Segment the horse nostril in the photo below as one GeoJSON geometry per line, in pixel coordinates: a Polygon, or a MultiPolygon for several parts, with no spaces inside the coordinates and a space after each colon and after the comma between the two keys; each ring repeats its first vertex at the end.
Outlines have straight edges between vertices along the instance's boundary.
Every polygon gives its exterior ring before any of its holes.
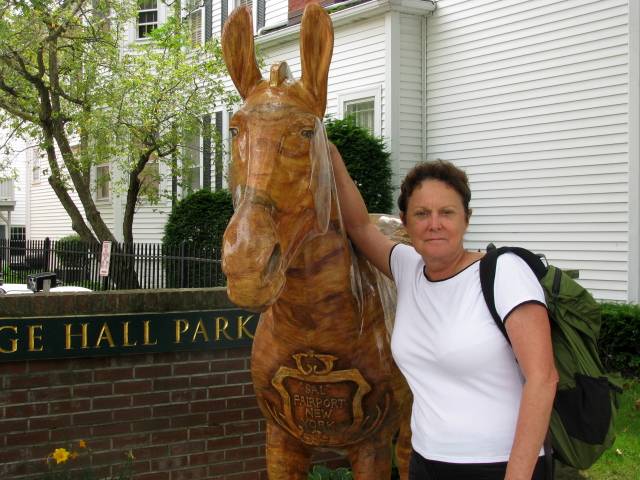
{"type": "Polygon", "coordinates": [[[276,244],[269,259],[265,269],[265,275],[269,275],[278,269],[280,265],[281,253],[281,249],[279,244],[276,244]]]}

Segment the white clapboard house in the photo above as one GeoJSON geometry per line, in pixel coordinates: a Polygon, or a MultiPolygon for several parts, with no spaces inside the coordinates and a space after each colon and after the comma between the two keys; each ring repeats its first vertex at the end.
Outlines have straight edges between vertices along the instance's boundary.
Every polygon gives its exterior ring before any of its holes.
{"type": "MultiPolygon", "coordinates": [[[[329,82],[327,114],[340,117],[353,113],[359,123],[385,139],[390,151],[396,188],[404,174],[417,162],[435,158],[448,159],[467,171],[473,186],[473,219],[466,239],[468,248],[481,249],[489,242],[520,245],[544,253],[558,266],[580,270],[580,282],[602,300],[640,301],[640,134],[639,51],[640,7],[637,0],[349,0],[334,3],[330,0],[322,3],[331,13],[335,31],[335,44],[329,82]]],[[[252,0],[203,0],[189,15],[195,39],[218,37],[226,15],[238,4],[250,4],[254,13],[256,42],[268,65],[286,59],[295,76],[299,76],[299,16],[306,0],[252,0]]],[[[28,155],[26,233],[29,238],[56,238],[71,233],[70,222],[46,182],[46,167],[35,150],[28,155]]],[[[224,186],[225,166],[216,169],[216,149],[195,137],[190,150],[195,161],[190,180],[194,188],[224,186]]],[[[136,215],[134,228],[135,242],[159,242],[170,205],[167,201],[157,206],[142,206],[136,215]]],[[[144,41],[144,34],[166,18],[168,7],[159,0],[142,0],[138,24],[131,25],[128,42],[144,41]]],[[[124,202],[111,192],[108,184],[100,183],[95,194],[103,216],[119,235],[124,202]]],[[[211,111],[211,120],[227,142],[228,111],[211,111]]],[[[96,167],[96,179],[109,173],[109,165],[96,167]]]]}

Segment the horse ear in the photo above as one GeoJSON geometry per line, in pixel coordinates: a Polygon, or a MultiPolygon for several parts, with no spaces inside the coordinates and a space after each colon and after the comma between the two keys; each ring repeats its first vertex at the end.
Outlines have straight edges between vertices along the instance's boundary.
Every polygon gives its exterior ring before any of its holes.
{"type": "Polygon", "coordinates": [[[312,96],[314,103],[314,113],[321,119],[324,115],[326,107],[328,75],[332,55],[334,38],[332,23],[328,14],[322,7],[315,3],[310,3],[305,8],[301,23],[301,34],[300,49],[302,70],[301,81],[302,85],[312,96]]]}
{"type": "Polygon", "coordinates": [[[261,74],[258,68],[254,48],[253,26],[251,10],[246,6],[242,6],[235,9],[225,22],[222,35],[222,46],[223,56],[230,75],[238,91],[244,100],[253,89],[262,79],[261,74]]]}
{"type": "Polygon", "coordinates": [[[320,117],[315,120],[315,129],[316,133],[313,138],[311,147],[312,169],[312,187],[316,217],[316,229],[318,233],[323,234],[327,231],[330,219],[332,206],[331,201],[331,193],[333,186],[333,177],[331,171],[331,156],[329,148],[329,143],[322,120],[320,117]]]}

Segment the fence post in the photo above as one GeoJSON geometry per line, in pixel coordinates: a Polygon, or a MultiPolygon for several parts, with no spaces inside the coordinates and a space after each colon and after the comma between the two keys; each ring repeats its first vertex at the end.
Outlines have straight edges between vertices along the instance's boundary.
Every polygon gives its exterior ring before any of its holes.
{"type": "Polygon", "coordinates": [[[49,271],[50,263],[50,261],[51,241],[49,237],[46,237],[44,243],[44,253],[43,257],[44,269],[45,271],[49,271]]]}
{"type": "Polygon", "coordinates": [[[11,241],[10,236],[8,242],[3,239],[2,242],[6,245],[3,245],[4,249],[3,255],[1,255],[0,262],[0,284],[4,283],[4,276],[5,268],[9,272],[9,267],[11,263],[10,261],[11,251],[11,241]]]}
{"type": "Polygon", "coordinates": [[[180,288],[184,288],[184,267],[185,262],[184,253],[185,245],[185,241],[182,241],[180,245],[180,288]]]}

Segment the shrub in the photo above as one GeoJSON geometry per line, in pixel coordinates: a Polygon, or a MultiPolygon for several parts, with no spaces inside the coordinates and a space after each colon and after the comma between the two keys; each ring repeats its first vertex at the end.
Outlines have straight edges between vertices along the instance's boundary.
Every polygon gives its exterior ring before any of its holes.
{"type": "Polygon", "coordinates": [[[599,341],[599,350],[604,366],[611,371],[618,371],[624,374],[638,377],[640,373],[640,305],[624,304],[602,303],[602,324],[599,341]]]}
{"type": "Polygon", "coordinates": [[[357,185],[370,213],[390,213],[392,205],[391,169],[389,163],[390,154],[386,150],[382,139],[374,137],[365,129],[357,126],[351,116],[344,120],[334,119],[329,119],[326,123],[327,136],[331,142],[335,144],[342,156],[349,173],[357,185]]]}
{"type": "Polygon", "coordinates": [[[66,267],[81,267],[87,264],[88,247],[81,239],[79,235],[72,234],[61,238],[55,243],[55,252],[61,266],[66,267]]]}
{"type": "Polygon", "coordinates": [[[224,278],[219,265],[222,237],[233,212],[232,200],[230,192],[226,190],[220,190],[213,192],[206,190],[200,190],[190,195],[179,202],[171,213],[165,226],[165,232],[163,238],[163,246],[171,256],[213,258],[217,260],[207,264],[201,261],[178,258],[167,261],[167,286],[185,288],[216,286],[224,283],[224,278]]]}
{"type": "Polygon", "coordinates": [[[176,246],[183,242],[187,242],[197,245],[212,245],[218,247],[221,243],[223,233],[233,213],[231,194],[228,190],[220,190],[212,192],[207,190],[199,190],[179,201],[169,217],[164,230],[163,245],[176,246]]]}

